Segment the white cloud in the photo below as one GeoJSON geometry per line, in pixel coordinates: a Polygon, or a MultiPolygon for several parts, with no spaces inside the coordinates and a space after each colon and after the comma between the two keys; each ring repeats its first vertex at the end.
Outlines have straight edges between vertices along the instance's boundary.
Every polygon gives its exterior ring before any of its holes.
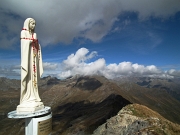
{"type": "Polygon", "coordinates": [[[48,76],[57,77],[57,73],[58,75],[60,71],[61,73],[61,69],[58,67],[60,67],[60,63],[48,62],[43,62],[43,67],[44,71],[42,77],[48,76]]]}
{"type": "Polygon", "coordinates": [[[9,66],[1,67],[0,65],[0,77],[4,77],[16,79],[20,79],[20,67],[19,65],[15,66],[9,66]],[[19,68],[19,69],[17,68],[18,66],[19,68]]]}
{"type": "Polygon", "coordinates": [[[72,54],[68,56],[67,60],[64,60],[63,63],[68,67],[66,68],[70,68],[76,66],[80,64],[82,64],[87,60],[92,58],[97,55],[97,52],[94,51],[92,52],[88,55],[87,55],[89,51],[87,50],[89,49],[83,48],[79,49],[76,53],[77,54],[72,54]]]}
{"type": "Polygon", "coordinates": [[[43,65],[43,69],[46,70],[56,70],[58,66],[58,65],[59,64],[55,63],[44,62],[43,65]]]}
{"type": "Polygon", "coordinates": [[[108,78],[113,78],[123,76],[123,75],[128,76],[146,76],[159,75],[163,72],[156,67],[157,66],[152,65],[148,66],[140,65],[136,63],[137,64],[133,64],[130,62],[122,62],[118,64],[118,65],[114,63],[115,64],[111,64],[107,65],[106,69],[103,72],[104,75],[108,78]]]}
{"type": "Polygon", "coordinates": [[[59,77],[63,78],[66,77],[73,75],[79,74],[84,75],[98,74],[105,66],[105,60],[103,59],[99,59],[93,62],[87,63],[85,62],[88,60],[96,56],[98,52],[94,51],[89,54],[89,50],[85,48],[81,48],[74,54],[72,54],[68,56],[68,58],[61,63],[61,67],[63,71],[59,74],[59,77]]]}
{"type": "Polygon", "coordinates": [[[131,11],[139,13],[139,18],[143,20],[151,16],[166,18],[174,14],[178,11],[180,11],[180,4],[179,0],[172,0],[174,1],[166,0],[137,0],[139,1],[131,0],[91,0],[87,1],[81,0],[75,0],[71,1],[67,0],[55,0],[51,1],[47,0],[33,0],[29,1],[15,0],[1,0],[0,9],[0,15],[1,19],[0,26],[0,31],[6,31],[0,33],[1,41],[0,47],[6,48],[11,47],[13,43],[18,42],[19,38],[20,31],[23,26],[23,22],[27,17],[32,17],[36,20],[37,24],[36,30],[39,38],[43,46],[44,45],[62,42],[65,43],[70,43],[74,39],[80,37],[91,40],[94,42],[99,42],[105,36],[109,33],[114,23],[119,15],[124,11],[131,11]]]}
{"type": "MultiPolygon", "coordinates": [[[[134,64],[130,62],[122,62],[118,64],[115,63],[107,65],[105,60],[104,58],[100,58],[94,61],[88,63],[88,62],[84,61],[87,60],[89,57],[88,52],[89,54],[89,50],[85,48],[81,48],[74,54],[69,55],[68,58],[61,63],[61,73],[57,75],[59,76],[57,77],[64,78],[78,74],[83,75],[92,75],[94,74],[103,75],[108,78],[112,79],[113,78],[124,76],[135,76],[142,77],[142,76],[166,78],[172,78],[178,74],[179,74],[180,77],[180,71],[175,70],[171,70],[167,72],[165,72],[159,69],[154,65],[150,65],[146,66],[142,65],[136,63],[134,64]]],[[[92,56],[96,56],[97,54],[97,52],[96,51],[96,55],[92,55],[92,56]]],[[[91,52],[90,55],[92,54],[91,52]]]]}
{"type": "Polygon", "coordinates": [[[170,69],[171,70],[167,71],[167,74],[171,76],[180,77],[180,70],[170,69]]]}
{"type": "MultiPolygon", "coordinates": [[[[20,69],[21,69],[20,65],[16,65],[17,62],[18,63],[20,63],[16,61],[16,63],[14,62],[12,61],[7,60],[7,62],[5,62],[1,60],[0,61],[1,62],[4,64],[0,66],[0,77],[4,77],[16,79],[20,79],[20,75],[21,73],[20,69]]],[[[44,61],[43,66],[44,71],[43,76],[49,76],[47,75],[56,76],[60,71],[58,67],[59,64],[57,63],[53,63],[45,62],[44,61]]]]}
{"type": "MultiPolygon", "coordinates": [[[[136,63],[129,62],[127,61],[121,62],[118,64],[115,63],[107,64],[104,58],[99,58],[95,60],[93,59],[99,54],[95,51],[89,52],[90,51],[86,48],[80,48],[80,49],[75,52],[77,53],[71,54],[65,60],[60,63],[43,62],[43,66],[44,70],[43,76],[48,76],[48,75],[60,78],[64,78],[78,74],[81,75],[102,75],[110,79],[123,76],[145,77],[153,77],[158,78],[156,77],[163,78],[169,78],[180,77],[180,70],[171,69],[167,71],[164,71],[158,68],[154,65],[147,65],[147,66],[136,63]]],[[[7,62],[5,66],[0,66],[0,77],[4,77],[20,79],[20,65],[16,65],[17,62],[13,63],[14,62],[7,62]]]]}

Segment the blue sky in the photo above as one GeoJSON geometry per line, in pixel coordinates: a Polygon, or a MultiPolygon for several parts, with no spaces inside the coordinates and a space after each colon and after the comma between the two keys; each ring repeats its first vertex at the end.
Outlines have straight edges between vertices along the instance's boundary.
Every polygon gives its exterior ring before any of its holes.
{"type": "Polygon", "coordinates": [[[20,78],[20,45],[19,36],[25,19],[32,16],[36,21],[36,31],[40,43],[42,47],[44,70],[43,76],[51,75],[60,78],[64,78],[73,75],[80,74],[85,75],[98,74],[106,76],[108,78],[113,78],[123,76],[141,76],[162,77],[171,78],[180,76],[180,0],[150,0],[152,1],[144,0],[98,0],[100,1],[93,0],[89,1],[77,0],[72,1],[66,0],[56,0],[50,1],[46,0],[42,1],[30,0],[32,1],[10,0],[0,0],[0,15],[1,19],[0,24],[0,77],[20,78]]]}

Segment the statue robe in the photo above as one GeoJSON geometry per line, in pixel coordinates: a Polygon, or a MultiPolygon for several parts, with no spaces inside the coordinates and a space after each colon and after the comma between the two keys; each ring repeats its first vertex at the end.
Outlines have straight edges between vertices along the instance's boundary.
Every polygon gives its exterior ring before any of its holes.
{"type": "MultiPolygon", "coordinates": [[[[39,98],[38,89],[38,81],[43,72],[42,60],[41,49],[40,45],[38,44],[39,45],[36,56],[34,56],[33,43],[31,39],[32,39],[32,35],[29,34],[29,31],[22,30],[21,35],[21,93],[20,104],[26,103],[29,102],[39,102],[42,100],[39,98]],[[26,39],[23,39],[24,38],[26,39]]],[[[34,39],[37,39],[36,33],[34,33],[33,36],[34,39]]]]}
{"type": "Polygon", "coordinates": [[[27,18],[24,23],[24,26],[22,31],[21,32],[21,37],[20,35],[21,43],[21,86],[20,103],[17,107],[17,113],[31,113],[44,108],[44,106],[39,96],[38,89],[38,81],[43,72],[42,59],[41,51],[41,47],[38,43],[37,37],[36,33],[32,32],[33,33],[29,32],[29,23],[34,19],[30,18],[27,18]]]}

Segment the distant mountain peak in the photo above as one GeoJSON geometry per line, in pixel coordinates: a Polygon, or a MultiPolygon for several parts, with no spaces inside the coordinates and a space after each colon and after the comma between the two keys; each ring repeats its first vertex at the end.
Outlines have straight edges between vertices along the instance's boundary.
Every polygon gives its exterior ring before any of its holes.
{"type": "Polygon", "coordinates": [[[86,76],[82,77],[79,77],[77,80],[76,85],[75,83],[74,87],[77,87],[84,90],[94,90],[102,86],[102,83],[98,80],[95,78],[90,77],[86,76]]]}

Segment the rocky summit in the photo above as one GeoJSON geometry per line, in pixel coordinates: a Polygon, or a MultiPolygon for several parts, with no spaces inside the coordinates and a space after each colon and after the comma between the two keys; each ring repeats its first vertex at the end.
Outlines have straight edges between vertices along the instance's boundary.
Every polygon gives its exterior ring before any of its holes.
{"type": "Polygon", "coordinates": [[[180,133],[180,125],[176,124],[173,123],[162,117],[162,116],[148,108],[142,105],[136,104],[130,104],[132,105],[128,105],[120,110],[117,115],[107,120],[107,122],[100,126],[94,131],[93,135],[179,135],[180,133]]]}

